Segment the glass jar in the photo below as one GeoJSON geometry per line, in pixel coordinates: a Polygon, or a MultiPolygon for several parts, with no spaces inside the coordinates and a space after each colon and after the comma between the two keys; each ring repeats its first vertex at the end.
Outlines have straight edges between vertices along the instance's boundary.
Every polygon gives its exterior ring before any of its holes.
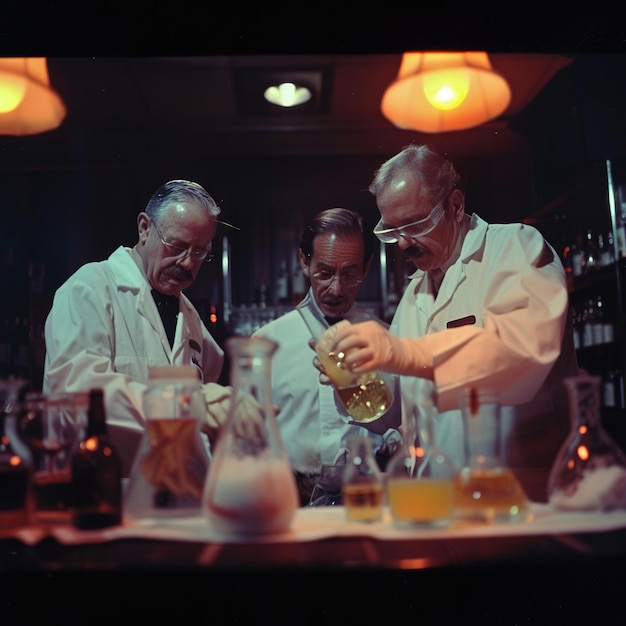
{"type": "Polygon", "coordinates": [[[216,445],[204,491],[203,506],[210,524],[218,531],[230,534],[259,534],[284,532],[288,530],[298,505],[296,481],[281,439],[275,415],[277,408],[272,404],[271,387],[271,360],[277,348],[277,343],[261,337],[238,337],[230,337],[225,343],[231,363],[231,383],[233,390],[229,414],[216,445]]]}
{"type": "Polygon", "coordinates": [[[557,509],[572,510],[609,510],[626,508],[626,455],[602,427],[600,415],[600,377],[584,375],[565,379],[569,403],[571,431],[559,451],[552,467],[548,482],[548,503],[557,509]]]}
{"type": "Polygon", "coordinates": [[[200,432],[206,409],[197,369],[193,366],[164,366],[150,369],[148,388],[144,393],[143,406],[146,420],[145,429],[136,454],[125,495],[124,511],[126,515],[133,518],[178,516],[200,514],[203,491],[209,464],[209,456],[200,432]]]}
{"type": "Polygon", "coordinates": [[[386,485],[389,508],[394,525],[401,527],[446,527],[452,519],[454,510],[454,481],[456,470],[451,460],[437,447],[434,436],[433,415],[434,408],[432,391],[425,396],[420,403],[412,407],[411,413],[403,413],[403,444],[390,460],[386,469],[386,485]]]}

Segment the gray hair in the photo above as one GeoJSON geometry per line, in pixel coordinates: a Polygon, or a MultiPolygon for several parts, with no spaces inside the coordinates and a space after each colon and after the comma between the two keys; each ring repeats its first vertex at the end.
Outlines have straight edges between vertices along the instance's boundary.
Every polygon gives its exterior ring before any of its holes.
{"type": "Polygon", "coordinates": [[[220,208],[212,197],[200,184],[185,180],[171,180],[160,187],[153,195],[149,201],[145,209],[146,214],[156,223],[159,224],[168,206],[172,203],[194,201],[205,207],[210,217],[217,218],[221,211],[220,208]]]}
{"type": "Polygon", "coordinates": [[[402,149],[399,153],[389,159],[378,168],[368,189],[375,196],[385,190],[395,176],[401,172],[408,171],[418,180],[425,195],[435,203],[444,200],[455,189],[463,190],[462,180],[451,162],[441,156],[429,145],[422,145],[410,144],[402,149]]]}

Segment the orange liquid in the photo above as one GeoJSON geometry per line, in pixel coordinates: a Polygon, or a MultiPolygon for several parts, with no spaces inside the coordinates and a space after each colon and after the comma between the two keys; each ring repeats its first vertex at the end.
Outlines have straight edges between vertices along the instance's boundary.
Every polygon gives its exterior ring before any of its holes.
{"type": "Polygon", "coordinates": [[[389,477],[387,484],[387,493],[390,510],[394,522],[424,525],[437,525],[441,523],[447,523],[452,516],[454,507],[454,483],[452,479],[433,479],[393,478],[389,477]]]}
{"type": "Polygon", "coordinates": [[[159,444],[169,440],[187,440],[195,445],[196,437],[195,430],[198,423],[195,418],[155,418],[146,420],[146,429],[153,447],[158,446],[159,444]]]}
{"type": "Polygon", "coordinates": [[[347,519],[351,521],[376,521],[380,520],[382,515],[383,493],[382,485],[360,484],[353,485],[345,485],[343,489],[343,499],[346,510],[347,519]]]}
{"type": "Polygon", "coordinates": [[[198,455],[197,434],[198,422],[196,418],[156,418],[146,420],[146,429],[151,447],[141,460],[141,469],[147,481],[152,485],[158,488],[165,486],[168,490],[177,495],[190,494],[195,497],[201,498],[205,476],[200,474],[188,465],[198,455]]]}
{"type": "Polygon", "coordinates": [[[457,513],[462,516],[487,520],[511,520],[523,517],[528,511],[528,501],[525,493],[511,470],[504,468],[499,468],[484,470],[474,470],[470,468],[466,468],[460,471],[455,481],[455,500],[457,513]]]}

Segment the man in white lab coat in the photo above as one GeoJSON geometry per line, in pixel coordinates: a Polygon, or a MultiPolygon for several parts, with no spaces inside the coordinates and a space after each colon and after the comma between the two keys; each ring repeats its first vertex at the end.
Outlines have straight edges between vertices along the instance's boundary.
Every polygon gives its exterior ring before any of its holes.
{"type": "MultiPolygon", "coordinates": [[[[315,215],[303,233],[298,253],[300,266],[311,284],[308,293],[295,309],[261,327],[256,333],[275,341],[279,346],[272,360],[272,398],[279,411],[277,419],[282,439],[298,482],[301,504],[307,504],[323,465],[345,462],[345,457],[352,441],[359,436],[373,437],[373,449],[379,453],[379,459],[401,440],[396,430],[400,423],[399,400],[378,420],[365,427],[352,421],[339,397],[331,386],[320,384],[318,372],[311,362],[309,344],[314,335],[318,336],[339,319],[348,319],[354,322],[370,320],[377,324],[384,324],[355,303],[361,285],[367,274],[373,251],[372,241],[363,234],[362,218],[353,211],[342,208],[332,208],[315,215]]],[[[397,381],[389,376],[388,383],[393,386],[397,381]]]]}
{"type": "Polygon", "coordinates": [[[517,472],[531,499],[546,500],[546,479],[559,447],[570,430],[564,378],[578,372],[568,311],[568,297],[564,269],[556,253],[537,230],[524,224],[488,224],[475,214],[466,214],[462,182],[453,165],[427,146],[409,146],[380,166],[370,187],[382,216],[374,232],[384,243],[396,243],[416,269],[396,311],[389,331],[369,322],[353,325],[343,322],[323,337],[330,349],[345,352],[345,364],[356,373],[377,369],[401,375],[404,420],[407,412],[420,411],[415,399],[422,397],[422,388],[435,382],[436,396],[435,436],[437,443],[460,468],[464,463],[464,434],[459,402],[460,391],[471,386],[496,390],[503,406],[501,423],[502,461],[517,472]]]}
{"type": "Polygon", "coordinates": [[[46,393],[84,391],[97,387],[104,388],[108,427],[113,443],[123,460],[124,476],[129,475],[135,453],[144,428],[142,397],[147,385],[150,367],[173,365],[193,365],[197,368],[207,400],[207,434],[213,437],[225,417],[231,389],[215,384],[221,372],[224,358],[222,350],[210,334],[193,305],[182,292],[192,284],[203,262],[210,260],[211,242],[216,232],[220,208],[201,185],[186,180],[173,180],[160,187],[137,218],[138,242],[133,248],[120,246],[107,260],[89,263],[78,269],[57,291],[45,327],[46,354],[43,389],[46,393]]]}

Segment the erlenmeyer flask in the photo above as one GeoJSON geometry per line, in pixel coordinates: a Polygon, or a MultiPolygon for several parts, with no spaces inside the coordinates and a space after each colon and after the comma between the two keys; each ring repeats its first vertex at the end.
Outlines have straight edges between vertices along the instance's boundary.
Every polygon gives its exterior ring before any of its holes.
{"type": "Polygon", "coordinates": [[[436,445],[433,430],[433,402],[432,392],[424,397],[420,403],[403,413],[403,445],[390,460],[386,468],[387,482],[387,498],[393,522],[396,526],[440,527],[448,525],[453,517],[454,507],[454,481],[456,470],[452,462],[436,445]]]}
{"type": "Polygon", "coordinates": [[[514,521],[527,519],[529,505],[527,497],[521,485],[511,469],[504,464],[500,455],[500,405],[498,396],[490,390],[470,387],[461,392],[460,403],[463,419],[465,443],[465,465],[457,474],[455,494],[456,505],[456,514],[461,517],[490,522],[514,521]]]}
{"type": "Polygon", "coordinates": [[[604,429],[601,424],[599,399],[600,377],[580,375],[565,379],[569,402],[571,426],[570,434],[560,449],[551,470],[548,482],[548,500],[551,505],[559,509],[574,510],[609,510],[626,508],[626,455],[604,429]]]}
{"type": "Polygon", "coordinates": [[[276,343],[262,337],[231,337],[225,342],[231,363],[231,382],[233,393],[229,415],[217,442],[204,492],[203,506],[209,522],[220,532],[239,534],[279,533],[288,530],[298,505],[296,482],[280,436],[271,395],[271,360],[277,347],[276,343]]]}

